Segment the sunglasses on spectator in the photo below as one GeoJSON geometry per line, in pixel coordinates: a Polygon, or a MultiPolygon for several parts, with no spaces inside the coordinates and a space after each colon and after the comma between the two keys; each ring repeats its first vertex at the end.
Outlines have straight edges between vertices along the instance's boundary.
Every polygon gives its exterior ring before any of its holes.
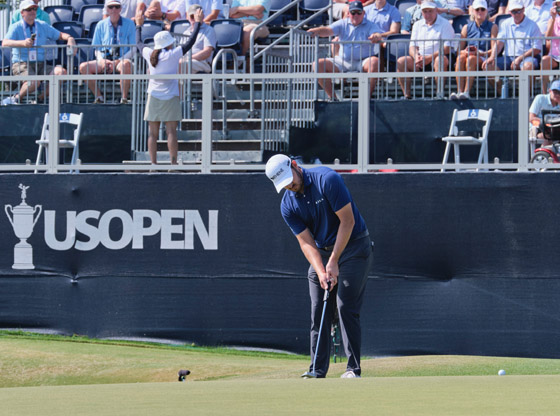
{"type": "Polygon", "coordinates": [[[35,11],[35,13],[38,9],[38,7],[31,7],[26,9],[25,10],[25,11],[29,12],[31,11],[35,11]]]}
{"type": "Polygon", "coordinates": [[[106,7],[108,7],[108,9],[119,9],[122,7],[119,5],[111,5],[106,7]]]}
{"type": "Polygon", "coordinates": [[[478,8],[474,10],[478,12],[485,11],[487,10],[485,8],[478,8]]]}
{"type": "Polygon", "coordinates": [[[515,10],[511,10],[510,13],[513,14],[518,14],[522,13],[523,10],[521,9],[517,9],[515,10]]]}
{"type": "Polygon", "coordinates": [[[362,11],[351,11],[350,14],[353,15],[361,15],[362,13],[362,11]]]}

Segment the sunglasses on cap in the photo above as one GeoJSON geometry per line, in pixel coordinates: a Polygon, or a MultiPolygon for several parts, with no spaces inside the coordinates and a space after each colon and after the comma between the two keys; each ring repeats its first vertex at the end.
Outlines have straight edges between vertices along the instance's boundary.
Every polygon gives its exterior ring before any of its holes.
{"type": "Polygon", "coordinates": [[[121,5],[111,5],[106,7],[109,9],[120,9],[121,7],[121,5]]]}
{"type": "Polygon", "coordinates": [[[35,11],[35,13],[38,9],[38,7],[31,7],[23,10],[29,12],[31,11],[35,11]]]}
{"type": "Polygon", "coordinates": [[[518,14],[522,13],[523,10],[521,9],[517,9],[515,10],[510,10],[510,13],[513,14],[517,15],[518,14]]]}
{"type": "Polygon", "coordinates": [[[362,13],[362,11],[356,10],[355,11],[351,11],[350,14],[353,15],[361,15],[362,13]]]}

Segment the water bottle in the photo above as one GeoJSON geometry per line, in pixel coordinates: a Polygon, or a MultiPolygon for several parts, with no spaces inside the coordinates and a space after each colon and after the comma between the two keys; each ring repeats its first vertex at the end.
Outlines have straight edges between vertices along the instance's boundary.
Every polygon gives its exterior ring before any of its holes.
{"type": "Polygon", "coordinates": [[[229,13],[230,5],[228,3],[224,3],[223,6],[222,12],[225,19],[229,19],[229,13]]]}
{"type": "Polygon", "coordinates": [[[503,83],[502,82],[501,97],[503,99],[508,98],[509,90],[509,79],[506,77],[505,76],[503,83]]]}

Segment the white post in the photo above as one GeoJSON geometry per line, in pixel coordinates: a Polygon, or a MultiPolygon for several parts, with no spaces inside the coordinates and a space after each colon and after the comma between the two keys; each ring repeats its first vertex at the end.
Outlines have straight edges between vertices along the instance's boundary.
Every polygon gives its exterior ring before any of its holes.
{"type": "Polygon", "coordinates": [[[213,127],[212,116],[212,106],[213,102],[212,91],[212,81],[209,76],[203,78],[202,97],[202,121],[201,144],[201,173],[210,173],[212,161],[212,131],[213,127]]]}

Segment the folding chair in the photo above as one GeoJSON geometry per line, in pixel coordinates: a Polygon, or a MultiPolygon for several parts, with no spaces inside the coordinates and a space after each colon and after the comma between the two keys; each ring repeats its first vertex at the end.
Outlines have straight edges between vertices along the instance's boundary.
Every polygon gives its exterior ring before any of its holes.
{"type": "MultiPolygon", "coordinates": [[[[441,138],[446,144],[442,165],[445,165],[448,161],[451,146],[453,146],[455,164],[460,164],[460,145],[476,145],[480,146],[477,164],[488,163],[488,136],[493,110],[472,109],[460,110],[455,109],[454,111],[448,136],[441,138]],[[479,137],[467,136],[468,135],[460,136],[457,123],[468,121],[477,121],[485,122],[479,137]]],[[[442,167],[441,172],[446,171],[442,167]]]]}
{"type": "MultiPolygon", "coordinates": [[[[59,124],[66,124],[75,126],[71,139],[59,139],[59,148],[72,148],[73,150],[71,161],[71,165],[75,165],[79,157],[79,139],[82,125],[83,113],[78,114],[72,113],[59,113],[59,124]]],[[[39,145],[36,162],[36,166],[39,166],[44,149],[45,151],[45,163],[47,163],[47,159],[49,140],[49,113],[45,113],[44,120],[40,139],[35,142],[39,145]]],[[[71,170],[70,173],[79,172],[76,170],[71,170]]],[[[39,172],[35,169],[35,173],[39,172]]]]}
{"type": "Polygon", "coordinates": [[[226,61],[235,60],[237,67],[245,65],[245,58],[242,54],[241,43],[243,32],[242,24],[240,21],[232,19],[218,19],[211,22],[211,25],[214,29],[216,36],[217,43],[214,58],[216,58],[220,50],[225,49],[220,55],[225,57],[226,61]],[[228,53],[223,53],[227,51],[228,53]]]}

